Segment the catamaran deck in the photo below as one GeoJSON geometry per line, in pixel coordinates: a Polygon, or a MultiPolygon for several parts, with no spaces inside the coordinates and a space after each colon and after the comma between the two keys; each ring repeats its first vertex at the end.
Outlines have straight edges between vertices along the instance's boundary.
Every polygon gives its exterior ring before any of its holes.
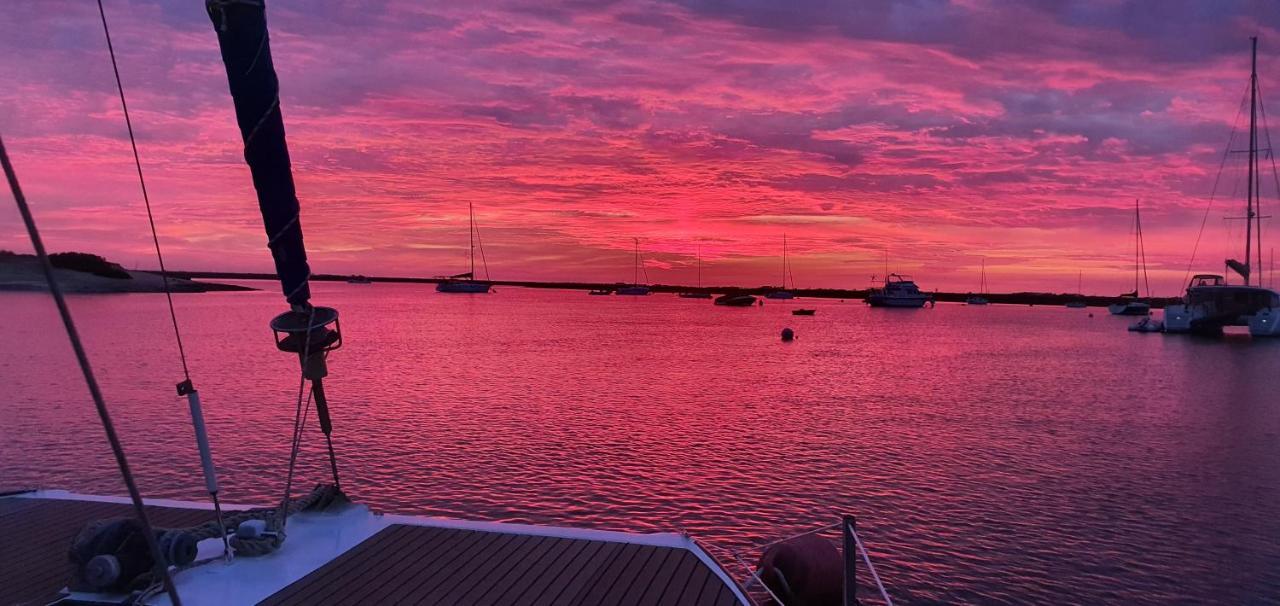
{"type": "MultiPolygon", "coordinates": [[[[175,579],[184,604],[509,604],[704,604],[717,606],[748,603],[739,586],[707,553],[686,536],[674,534],[641,534],[375,514],[360,506],[350,506],[339,512],[303,513],[290,518],[288,539],[280,552],[262,558],[237,558],[228,564],[219,560],[179,573],[175,579]]],[[[69,577],[68,546],[87,521],[131,516],[132,510],[125,500],[55,492],[37,492],[0,498],[0,533],[7,538],[0,547],[0,604],[45,604],[58,598],[69,577]]],[[[200,504],[156,500],[148,509],[154,525],[164,527],[192,527],[211,519],[213,513],[200,504]]],[[[221,542],[207,539],[200,544],[201,559],[221,552],[221,542]]],[[[163,594],[150,603],[167,604],[163,594]]]]}

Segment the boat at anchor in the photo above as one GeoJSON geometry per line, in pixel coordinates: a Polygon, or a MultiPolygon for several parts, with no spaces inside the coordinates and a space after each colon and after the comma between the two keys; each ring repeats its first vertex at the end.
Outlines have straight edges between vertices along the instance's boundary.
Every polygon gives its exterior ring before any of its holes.
{"type": "Polygon", "coordinates": [[[1228,259],[1223,263],[1227,271],[1222,274],[1200,274],[1193,276],[1188,284],[1181,303],[1166,307],[1164,315],[1165,332],[1219,335],[1226,326],[1246,326],[1252,336],[1280,336],[1280,293],[1262,285],[1262,216],[1260,212],[1260,156],[1265,151],[1259,149],[1258,115],[1259,97],[1257,67],[1257,37],[1252,37],[1251,42],[1250,117],[1245,215],[1244,260],[1228,259]],[[1231,284],[1226,277],[1233,272],[1241,278],[1243,284],[1231,284]]]}
{"type": "Polygon", "coordinates": [[[437,284],[436,291],[444,293],[482,294],[491,292],[492,286],[488,275],[487,262],[483,257],[483,249],[481,243],[481,256],[484,267],[486,281],[475,280],[475,265],[477,245],[479,241],[479,232],[475,222],[474,208],[469,202],[468,207],[470,244],[469,251],[470,269],[466,272],[444,278],[437,284]]]}
{"type": "Polygon", "coordinates": [[[649,286],[640,283],[639,276],[644,270],[638,242],[638,238],[633,238],[635,247],[633,271],[633,280],[631,285],[621,286],[614,291],[618,295],[643,296],[652,294],[649,286]]]}
{"type": "MultiPolygon", "coordinates": [[[[1150,314],[1150,303],[1139,298],[1140,279],[1145,273],[1145,252],[1141,222],[1139,201],[1135,199],[1134,206],[1134,234],[1135,238],[1134,259],[1134,291],[1121,295],[1122,301],[1110,304],[1107,309],[1112,315],[1133,316],[1146,316],[1150,314]]],[[[1150,289],[1148,284],[1147,291],[1148,299],[1150,296],[1150,289]]]]}
{"type": "Polygon", "coordinates": [[[968,305],[988,305],[989,302],[985,295],[987,291],[987,285],[985,269],[985,258],[981,260],[980,280],[979,289],[977,294],[970,293],[966,298],[965,303],[968,305]]]}
{"type": "Polygon", "coordinates": [[[791,278],[792,287],[794,288],[794,278],[791,274],[788,254],[786,234],[784,232],[783,237],[782,262],[782,284],[779,289],[770,291],[765,294],[765,298],[776,300],[790,300],[795,298],[795,294],[787,289],[788,278],[791,278]]]}
{"type": "Polygon", "coordinates": [[[933,300],[931,296],[920,291],[916,283],[907,276],[891,273],[886,276],[882,287],[873,291],[867,298],[867,302],[873,307],[908,308],[920,308],[933,300]]]}

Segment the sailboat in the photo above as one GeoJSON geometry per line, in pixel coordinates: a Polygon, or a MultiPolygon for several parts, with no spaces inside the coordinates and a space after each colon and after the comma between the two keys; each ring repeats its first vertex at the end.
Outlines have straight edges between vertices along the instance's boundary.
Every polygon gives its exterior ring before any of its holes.
{"type": "Polygon", "coordinates": [[[967,297],[965,303],[968,305],[986,305],[989,303],[985,296],[987,290],[987,286],[985,270],[985,258],[981,260],[980,281],[979,290],[977,295],[971,294],[967,297]]]}
{"type": "Polygon", "coordinates": [[[633,271],[633,280],[631,285],[621,287],[616,290],[616,295],[628,295],[639,296],[648,295],[652,292],[647,285],[640,284],[639,278],[642,268],[642,262],[638,244],[638,238],[633,238],[635,245],[635,251],[633,271]]]}
{"type": "Polygon", "coordinates": [[[1243,284],[1230,284],[1223,274],[1197,274],[1192,277],[1180,304],[1167,306],[1164,314],[1166,332],[1185,333],[1220,334],[1225,326],[1247,326],[1252,336],[1280,336],[1280,293],[1262,285],[1262,254],[1260,198],[1261,179],[1258,119],[1259,96],[1257,68],[1257,37],[1251,37],[1250,113],[1245,220],[1244,260],[1226,259],[1224,266],[1243,280],[1243,284]]]}
{"type": "MultiPolygon", "coordinates": [[[[1087,303],[1082,299],[1078,299],[1067,302],[1065,306],[1069,308],[1087,308],[1087,303]]],[[[1082,297],[1082,272],[1078,272],[1078,278],[1077,295],[1082,297]]]]}
{"type": "Polygon", "coordinates": [[[489,293],[491,289],[491,284],[488,280],[487,262],[484,264],[486,281],[475,280],[475,261],[478,236],[478,229],[475,223],[474,210],[472,204],[468,203],[469,218],[470,264],[469,271],[444,278],[437,284],[436,291],[443,293],[457,293],[476,294],[489,293]]]}
{"type": "MultiPolygon", "coordinates": [[[[782,267],[782,284],[781,289],[769,292],[765,295],[767,299],[784,300],[795,299],[794,294],[786,290],[788,277],[790,274],[790,270],[787,253],[787,242],[785,232],[783,238],[782,267]]],[[[794,280],[792,280],[794,287],[794,280]]]]}
{"type": "MultiPolygon", "coordinates": [[[[1132,292],[1121,295],[1126,301],[1110,304],[1107,308],[1112,315],[1137,316],[1147,316],[1150,312],[1150,304],[1139,298],[1140,277],[1145,270],[1145,252],[1143,242],[1139,201],[1135,198],[1134,209],[1134,228],[1135,242],[1134,273],[1134,288],[1132,292]]],[[[1148,298],[1150,294],[1148,285],[1148,298]]]]}
{"type": "Polygon", "coordinates": [[[698,291],[684,292],[677,295],[681,298],[698,299],[708,299],[712,298],[711,293],[701,291],[702,286],[701,281],[701,269],[700,246],[697,251],[697,285],[698,291]]]}

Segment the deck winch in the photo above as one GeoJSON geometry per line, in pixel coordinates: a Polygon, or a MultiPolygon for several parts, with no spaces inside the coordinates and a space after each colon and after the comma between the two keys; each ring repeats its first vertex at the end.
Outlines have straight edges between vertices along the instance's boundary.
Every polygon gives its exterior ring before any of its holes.
{"type": "MultiPolygon", "coordinates": [[[[73,577],[70,586],[73,590],[93,592],[104,591],[128,591],[141,588],[154,581],[155,564],[146,541],[146,530],[138,520],[126,519],[92,521],[79,533],[70,550],[70,558],[73,565],[73,577]]],[[[197,539],[185,530],[156,528],[153,532],[167,566],[184,566],[194,561],[197,554],[197,539]]]]}
{"type": "Polygon", "coordinates": [[[293,310],[278,315],[270,321],[278,350],[298,354],[303,377],[311,382],[311,392],[314,399],[320,427],[326,438],[334,485],[340,488],[339,479],[332,439],[332,425],[327,400],[323,386],[323,380],[328,374],[326,361],[328,353],[341,347],[342,338],[338,311],[332,307],[307,306],[294,306],[293,310]]]}

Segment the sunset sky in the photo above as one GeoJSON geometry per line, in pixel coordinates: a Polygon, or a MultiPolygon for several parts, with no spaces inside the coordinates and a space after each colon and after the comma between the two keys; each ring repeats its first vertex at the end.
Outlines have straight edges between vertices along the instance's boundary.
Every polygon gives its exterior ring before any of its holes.
{"type": "MultiPolygon", "coordinates": [[[[633,237],[640,239],[654,283],[693,283],[695,250],[701,247],[705,284],[778,284],[782,234],[787,233],[798,287],[862,287],[885,266],[914,275],[924,289],[975,290],[984,256],[992,290],[1073,290],[1080,270],[1088,293],[1114,294],[1132,287],[1132,201],[1141,197],[1153,289],[1160,295],[1178,294],[1223,154],[1248,87],[1248,36],[1259,35],[1260,90],[1280,90],[1280,9],[1275,2],[948,2],[707,0],[587,2],[268,2],[268,16],[308,247],[314,272],[428,276],[465,270],[467,202],[473,202],[494,279],[629,281],[633,237]]],[[[0,15],[0,129],[51,249],[93,251],[130,266],[156,267],[96,5],[91,2],[17,0],[0,15]]],[[[214,33],[200,1],[106,1],[161,237],[171,268],[263,272],[271,268],[214,33]]],[[[1242,179],[1228,169],[1206,223],[1196,269],[1219,272],[1224,255],[1242,255],[1242,223],[1223,220],[1243,213],[1242,179]]],[[[0,207],[0,248],[30,250],[7,193],[0,207]]],[[[1264,159],[1265,204],[1277,201],[1270,159],[1264,159]]]]}

